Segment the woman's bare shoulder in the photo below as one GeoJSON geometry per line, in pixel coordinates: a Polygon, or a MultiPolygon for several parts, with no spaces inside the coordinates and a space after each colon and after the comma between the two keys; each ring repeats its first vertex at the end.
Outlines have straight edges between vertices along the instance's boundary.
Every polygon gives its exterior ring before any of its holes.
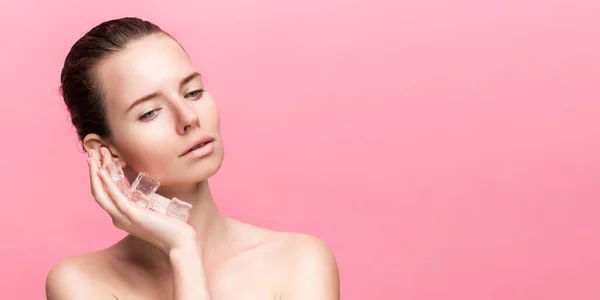
{"type": "Polygon", "coordinates": [[[61,261],[52,267],[46,278],[46,289],[47,299],[57,300],[66,299],[73,299],[79,297],[85,297],[89,299],[90,295],[94,295],[92,299],[110,299],[111,294],[109,293],[103,278],[108,278],[111,271],[109,257],[105,250],[100,250],[71,256],[61,261]]]}
{"type": "Polygon", "coordinates": [[[339,271],[335,255],[328,244],[323,240],[309,234],[296,232],[281,232],[255,228],[251,230],[261,237],[261,242],[242,254],[237,262],[238,270],[244,265],[258,265],[259,274],[252,274],[258,276],[265,276],[265,280],[274,283],[279,294],[297,295],[298,299],[308,299],[312,298],[327,299],[338,299],[339,291],[339,271]]]}
{"type": "Polygon", "coordinates": [[[242,255],[254,259],[258,258],[271,260],[283,267],[288,271],[291,268],[308,268],[312,263],[314,267],[329,268],[331,272],[337,272],[337,265],[335,256],[329,245],[322,239],[306,233],[294,232],[276,231],[248,224],[243,225],[247,236],[254,235],[255,242],[253,247],[249,247],[242,255]]]}
{"type": "Polygon", "coordinates": [[[325,241],[310,234],[294,232],[281,232],[276,234],[280,237],[277,238],[277,249],[281,256],[286,261],[288,266],[295,268],[303,268],[312,263],[326,264],[332,267],[332,264],[336,265],[335,256],[329,245],[325,241]]]}

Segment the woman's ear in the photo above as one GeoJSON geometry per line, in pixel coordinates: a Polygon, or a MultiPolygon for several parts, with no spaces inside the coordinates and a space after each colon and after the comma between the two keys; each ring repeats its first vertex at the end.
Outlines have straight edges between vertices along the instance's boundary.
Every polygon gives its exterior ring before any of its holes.
{"type": "Polygon", "coordinates": [[[116,163],[120,165],[121,168],[125,168],[127,165],[126,161],[123,158],[118,149],[111,144],[106,145],[104,146],[109,149],[111,153],[112,160],[116,163]]]}
{"type": "Polygon", "coordinates": [[[108,140],[103,138],[96,134],[87,134],[83,140],[83,146],[86,151],[93,149],[99,153],[101,147],[107,148],[111,153],[112,159],[114,162],[119,164],[122,168],[126,168],[126,162],[122,157],[117,149],[108,140]]]}
{"type": "Polygon", "coordinates": [[[86,151],[93,150],[97,151],[99,153],[100,148],[105,145],[105,144],[102,138],[96,134],[87,134],[82,141],[83,146],[86,151]]]}

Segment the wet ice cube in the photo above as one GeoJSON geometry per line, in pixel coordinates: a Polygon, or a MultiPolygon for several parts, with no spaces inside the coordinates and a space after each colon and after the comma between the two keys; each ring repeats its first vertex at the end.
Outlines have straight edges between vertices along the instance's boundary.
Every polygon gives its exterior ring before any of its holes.
{"type": "Polygon", "coordinates": [[[127,179],[125,178],[116,182],[117,186],[122,193],[127,197],[129,197],[131,191],[130,189],[130,185],[127,179]]]}
{"type": "Polygon", "coordinates": [[[108,173],[112,180],[112,181],[116,182],[120,180],[125,178],[124,172],[123,171],[119,164],[118,164],[114,162],[110,164],[106,164],[102,165],[102,168],[108,173]]]}
{"type": "Polygon", "coordinates": [[[138,190],[144,194],[148,196],[149,196],[157,190],[160,185],[160,182],[143,172],[140,172],[137,177],[136,179],[131,186],[132,191],[133,190],[138,190]]]}
{"type": "Polygon", "coordinates": [[[192,205],[176,198],[173,198],[170,204],[167,209],[167,214],[168,216],[180,219],[184,221],[187,221],[192,205]]]}
{"type": "Polygon", "coordinates": [[[148,207],[149,208],[155,211],[164,214],[168,213],[167,212],[167,207],[168,209],[170,202],[171,204],[171,200],[165,197],[155,193],[150,197],[150,201],[148,207]]]}
{"type": "Polygon", "coordinates": [[[138,190],[134,190],[130,189],[128,194],[127,196],[131,202],[132,201],[135,205],[137,205],[143,208],[147,208],[149,204],[149,197],[144,194],[138,190]]]}
{"type": "Polygon", "coordinates": [[[130,188],[128,198],[132,201],[138,205],[142,207],[148,207],[149,202],[152,195],[158,188],[160,186],[160,182],[143,172],[140,172],[130,188]]]}
{"type": "Polygon", "coordinates": [[[113,182],[115,182],[119,189],[125,196],[129,196],[129,191],[130,185],[122,169],[118,163],[113,162],[110,164],[105,164],[101,167],[108,173],[111,178],[113,182]]]}

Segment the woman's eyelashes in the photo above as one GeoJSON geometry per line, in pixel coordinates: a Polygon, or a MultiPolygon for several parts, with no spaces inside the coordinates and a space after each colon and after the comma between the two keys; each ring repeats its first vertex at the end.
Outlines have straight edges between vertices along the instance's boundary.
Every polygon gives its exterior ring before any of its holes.
{"type": "MultiPolygon", "coordinates": [[[[157,113],[162,109],[160,108],[157,109],[154,109],[145,113],[139,117],[140,122],[141,121],[147,121],[151,120],[156,117],[157,113]]],[[[197,100],[201,98],[202,98],[203,94],[205,91],[205,89],[199,89],[192,92],[188,93],[184,95],[184,98],[188,99],[197,100]]]]}
{"type": "Polygon", "coordinates": [[[205,90],[206,89],[199,89],[192,92],[188,93],[184,96],[186,99],[190,99],[190,98],[194,99],[198,99],[201,98],[205,90]]]}
{"type": "Polygon", "coordinates": [[[139,120],[142,121],[146,121],[150,120],[156,116],[156,113],[161,109],[155,109],[145,113],[139,117],[139,120]]]}

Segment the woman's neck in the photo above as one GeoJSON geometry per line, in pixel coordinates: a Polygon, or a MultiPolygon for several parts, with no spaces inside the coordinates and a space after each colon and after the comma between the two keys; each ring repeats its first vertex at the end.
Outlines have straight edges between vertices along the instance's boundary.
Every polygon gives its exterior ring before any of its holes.
{"type": "Polygon", "coordinates": [[[215,232],[224,229],[219,226],[222,225],[225,218],[221,213],[215,203],[209,187],[208,179],[187,187],[163,187],[156,192],[168,198],[177,198],[191,204],[192,208],[187,222],[196,230],[199,245],[207,245],[215,232]]]}
{"type": "MultiPolygon", "coordinates": [[[[228,218],[221,213],[215,203],[211,193],[208,181],[202,181],[192,186],[186,187],[162,187],[156,192],[165,197],[170,198],[176,197],[180,200],[193,204],[187,223],[191,225],[196,231],[198,249],[207,256],[226,240],[229,235],[229,226],[228,218]]],[[[167,254],[151,244],[136,237],[130,235],[121,242],[128,257],[135,257],[135,261],[139,261],[143,265],[160,268],[168,265],[168,259],[167,254]]]]}

